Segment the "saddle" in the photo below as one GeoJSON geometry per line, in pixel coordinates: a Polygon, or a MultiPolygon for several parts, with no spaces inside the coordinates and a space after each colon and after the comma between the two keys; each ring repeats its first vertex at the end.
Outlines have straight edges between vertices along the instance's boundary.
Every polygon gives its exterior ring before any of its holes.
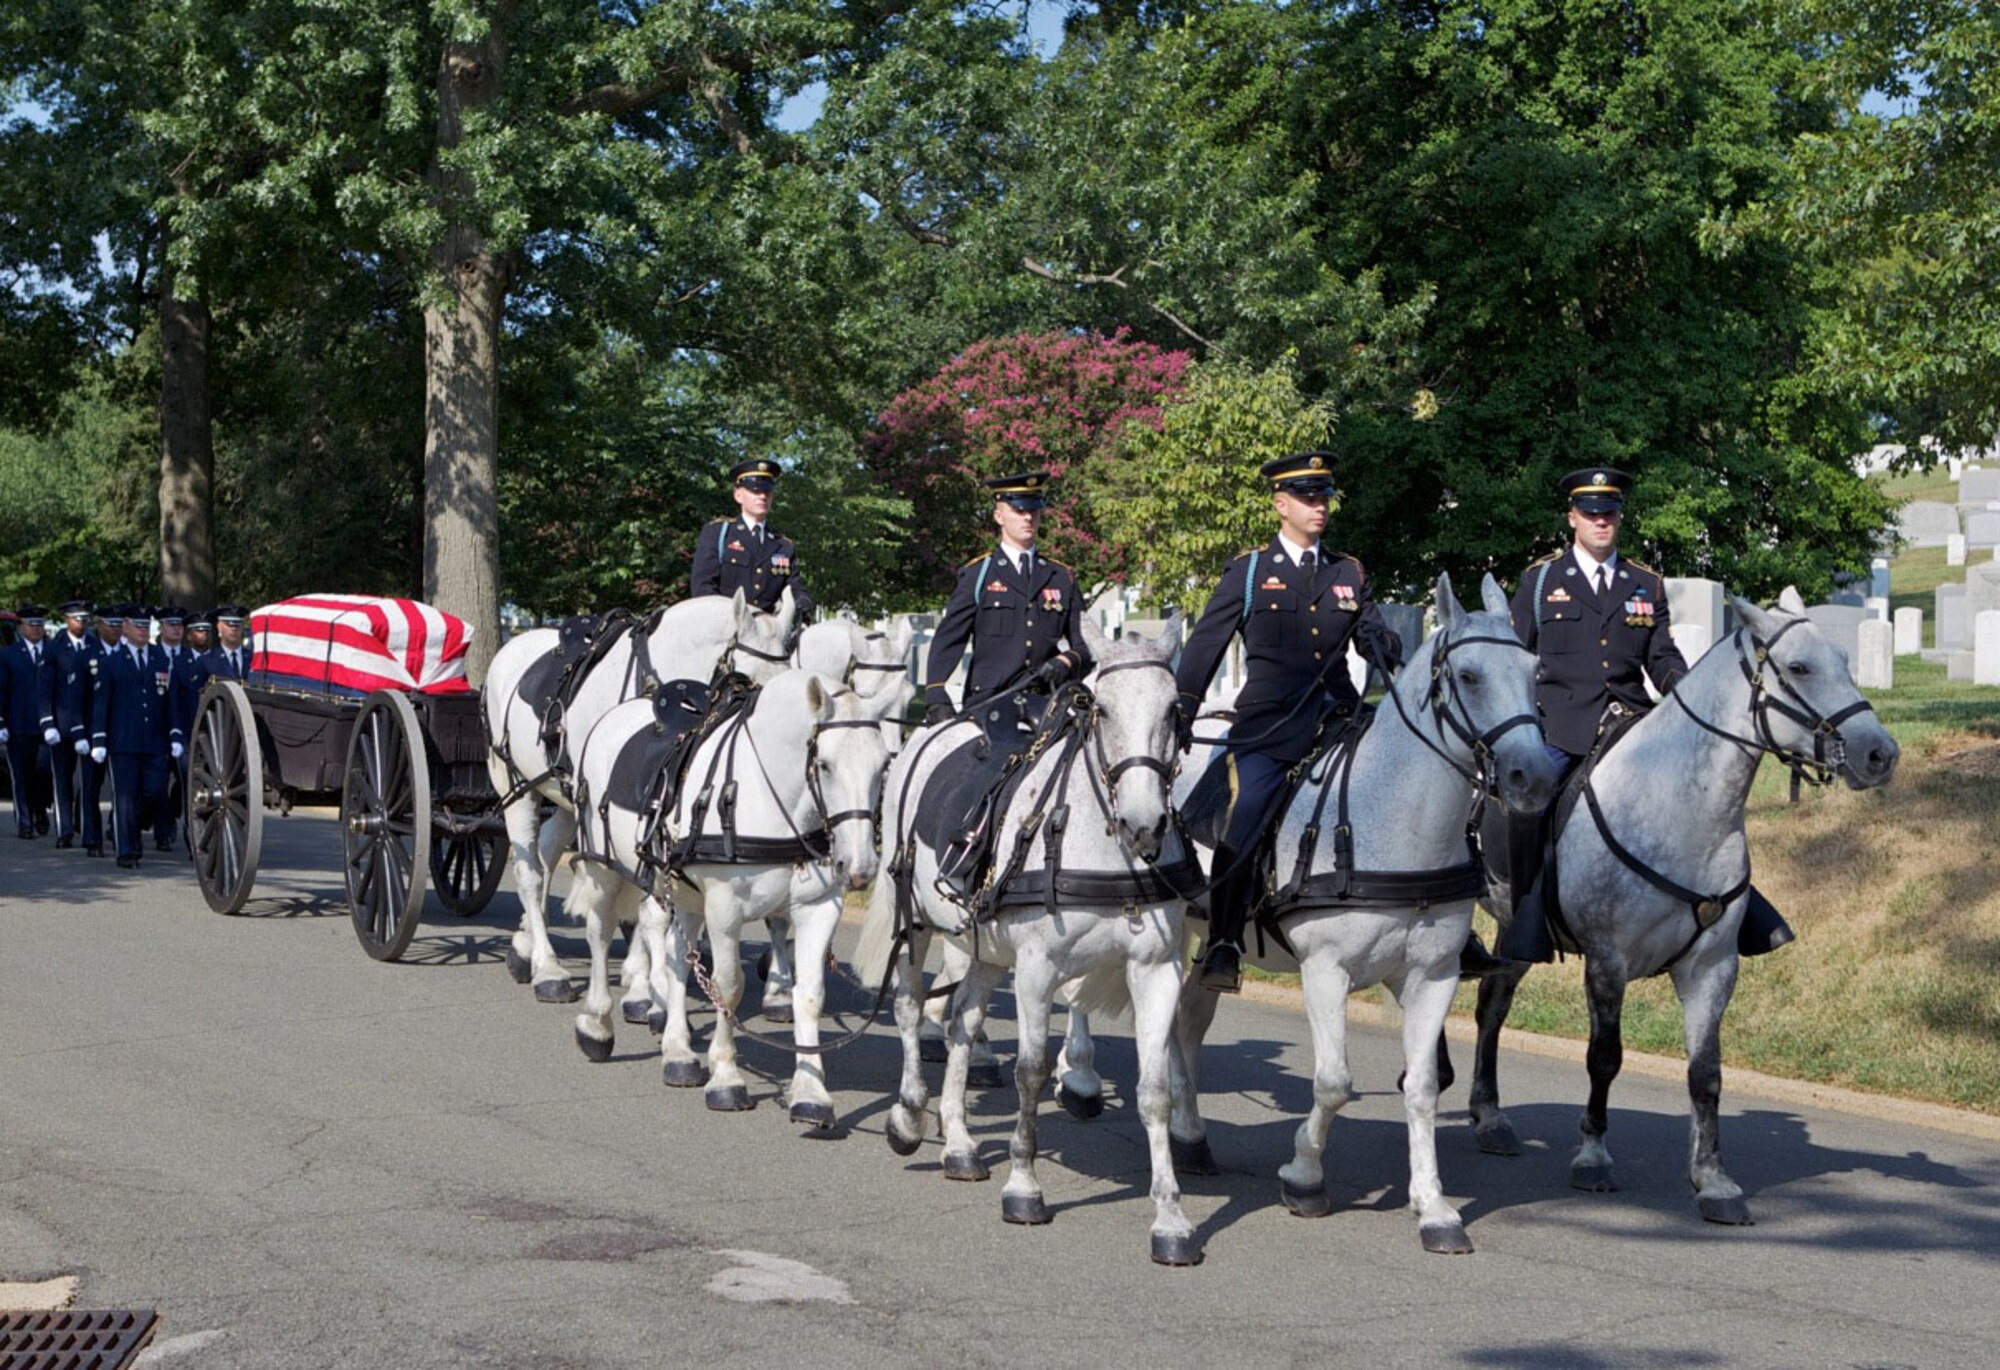
{"type": "MultiPolygon", "coordinates": [[[[654,854],[666,844],[660,839],[667,819],[675,810],[686,781],[689,766],[701,740],[752,706],[758,692],[743,675],[729,672],[708,683],[682,679],[661,683],[652,692],[653,723],[627,739],[615,758],[603,790],[584,806],[595,816],[599,831],[604,831],[612,805],[640,814],[639,852],[641,864],[665,868],[673,863],[654,854]]],[[[624,872],[637,883],[647,883],[635,872],[624,872]]]]}
{"type": "Polygon", "coordinates": [[[1018,692],[989,699],[967,715],[981,726],[981,735],[960,745],[943,759],[926,782],[915,811],[915,831],[922,841],[940,854],[939,884],[959,899],[976,887],[990,863],[999,820],[1026,770],[1021,763],[1047,724],[1047,697],[1018,692]]]}
{"type": "Polygon", "coordinates": [[[637,626],[640,620],[624,609],[614,609],[603,615],[582,615],[566,618],[558,628],[559,640],[554,648],[530,665],[516,691],[538,720],[538,738],[546,754],[556,760],[556,769],[567,772],[565,721],[568,707],[594,668],[618,641],[637,626]]]}

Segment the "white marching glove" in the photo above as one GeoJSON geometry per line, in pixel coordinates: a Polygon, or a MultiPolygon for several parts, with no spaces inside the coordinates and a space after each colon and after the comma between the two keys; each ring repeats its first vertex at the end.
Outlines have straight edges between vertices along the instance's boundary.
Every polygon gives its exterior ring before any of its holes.
{"type": "Polygon", "coordinates": [[[10,734],[8,729],[4,727],[0,727],[0,744],[4,744],[9,740],[10,734]]]}
{"type": "Polygon", "coordinates": [[[184,752],[184,748],[182,743],[177,741],[171,743],[171,751],[172,759],[177,761],[183,758],[184,752]]]}
{"type": "Polygon", "coordinates": [[[101,747],[91,748],[89,752],[90,759],[95,763],[101,764],[105,761],[107,753],[105,748],[101,747]]]}
{"type": "Polygon", "coordinates": [[[59,745],[61,738],[60,734],[56,728],[49,728],[44,731],[43,737],[46,744],[52,746],[59,745]]]}
{"type": "Polygon", "coordinates": [[[74,751],[79,755],[87,755],[90,749],[87,740],[79,738],[74,742],[74,751]]]}

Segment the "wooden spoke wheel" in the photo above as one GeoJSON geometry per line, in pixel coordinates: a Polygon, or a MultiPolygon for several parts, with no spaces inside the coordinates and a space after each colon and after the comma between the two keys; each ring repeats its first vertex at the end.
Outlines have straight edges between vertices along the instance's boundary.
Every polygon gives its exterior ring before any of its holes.
{"type": "Polygon", "coordinates": [[[465,918],[481,913],[495,893],[506,871],[507,845],[505,837],[484,832],[458,833],[440,831],[434,835],[430,860],[431,884],[447,912],[465,918]]]}
{"type": "Polygon", "coordinates": [[[189,743],[184,816],[197,879],[209,907],[222,914],[236,914],[250,896],[259,863],[264,816],[264,769],[255,720],[246,691],[235,680],[213,679],[204,690],[198,706],[189,743]]]}
{"type": "Polygon", "coordinates": [[[369,696],[352,728],[342,792],[341,812],[346,885],[355,929],[364,948],[374,960],[395,960],[406,949],[419,924],[432,855],[431,780],[427,746],[415,710],[403,693],[382,689],[369,696]]]}

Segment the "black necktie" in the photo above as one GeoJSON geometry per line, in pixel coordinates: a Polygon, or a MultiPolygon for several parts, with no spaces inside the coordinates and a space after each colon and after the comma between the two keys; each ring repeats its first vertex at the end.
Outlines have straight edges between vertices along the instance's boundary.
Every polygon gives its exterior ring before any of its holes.
{"type": "Polygon", "coordinates": [[[1601,564],[1597,569],[1597,577],[1596,590],[1597,594],[1601,599],[1608,591],[1608,569],[1601,564]]]}
{"type": "Polygon", "coordinates": [[[1314,550],[1308,549],[1300,556],[1301,564],[1309,578],[1313,576],[1316,568],[1316,556],[1314,550]]]}

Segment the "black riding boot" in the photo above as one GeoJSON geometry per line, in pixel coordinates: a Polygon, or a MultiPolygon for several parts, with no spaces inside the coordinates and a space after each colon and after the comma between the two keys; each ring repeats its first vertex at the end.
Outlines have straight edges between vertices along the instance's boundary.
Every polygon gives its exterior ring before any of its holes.
{"type": "Polygon", "coordinates": [[[1201,987],[1215,992],[1234,993],[1240,989],[1242,940],[1254,873],[1251,862],[1227,844],[1216,848],[1211,868],[1219,873],[1209,892],[1208,929],[1199,980],[1201,987]]]}
{"type": "Polygon", "coordinates": [[[1748,902],[1739,928],[1738,951],[1740,957],[1752,957],[1769,953],[1795,940],[1796,934],[1775,906],[1753,885],[1748,892],[1748,902]]]}
{"type": "Polygon", "coordinates": [[[1550,818],[1547,810],[1534,816],[1508,815],[1508,852],[1513,911],[1510,923],[1495,944],[1498,955],[1512,962],[1546,963],[1554,960],[1555,946],[1547,921],[1541,885],[1550,818]]]}
{"type": "Polygon", "coordinates": [[[1476,932],[1469,932],[1465,943],[1461,950],[1459,964],[1459,979],[1464,980],[1477,979],[1487,975],[1514,970],[1514,961],[1496,956],[1488,951],[1476,932]]]}

